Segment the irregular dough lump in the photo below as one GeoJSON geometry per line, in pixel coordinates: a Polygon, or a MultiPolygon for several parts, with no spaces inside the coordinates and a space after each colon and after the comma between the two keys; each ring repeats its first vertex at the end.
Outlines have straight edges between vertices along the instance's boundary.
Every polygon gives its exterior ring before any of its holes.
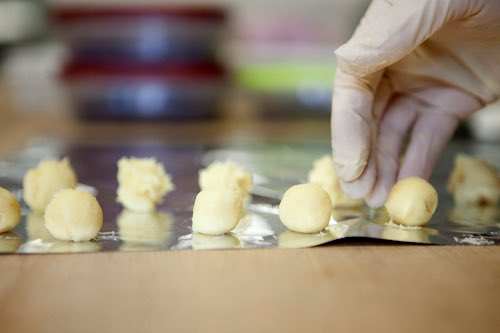
{"type": "Polygon", "coordinates": [[[62,189],[72,189],[76,187],[77,183],[77,178],[75,173],[68,160],[66,158],[60,161],[53,160],[43,161],[35,168],[29,170],[25,176],[23,182],[24,198],[25,202],[29,205],[32,210],[40,212],[44,212],[49,203],[54,195],[62,189]]]}
{"type": "Polygon", "coordinates": [[[119,186],[117,192],[117,200],[125,207],[131,211],[138,212],[151,212],[155,210],[157,205],[161,203],[165,195],[175,189],[174,185],[169,174],[165,172],[164,167],[153,158],[123,158],[118,161],[118,180],[119,186]]]}
{"type": "Polygon", "coordinates": [[[227,161],[223,162],[217,161],[212,163],[206,168],[199,172],[199,185],[202,191],[217,186],[226,186],[233,187],[239,191],[244,198],[249,194],[253,183],[252,174],[228,159],[227,161]]]}
{"type": "Polygon", "coordinates": [[[12,229],[19,223],[21,216],[21,211],[20,206],[17,200],[13,194],[9,191],[5,189],[0,187],[0,233],[8,231],[12,229]]]}
{"type": "Polygon", "coordinates": [[[193,225],[192,224],[193,231],[211,235],[224,234],[234,229],[244,214],[243,205],[243,201],[240,193],[235,189],[223,186],[217,186],[199,192],[195,200],[192,219],[193,225]]]}
{"type": "Polygon", "coordinates": [[[363,204],[363,200],[357,199],[353,199],[348,196],[342,191],[338,177],[334,168],[332,156],[330,155],[325,155],[315,161],[311,170],[308,175],[308,182],[314,184],[320,185],[329,195],[331,199],[332,205],[334,208],[347,207],[345,208],[361,206],[363,204]]]}
{"type": "Polygon", "coordinates": [[[423,179],[416,177],[408,177],[397,182],[393,187],[389,193],[385,206],[391,220],[396,223],[408,226],[420,226],[424,225],[430,220],[436,209],[438,204],[438,196],[437,192],[432,185],[423,179]]]}
{"type": "Polygon", "coordinates": [[[331,200],[328,194],[321,186],[314,184],[303,184],[293,186],[287,190],[283,197],[279,206],[279,215],[282,222],[287,228],[293,231],[304,233],[314,233],[324,229],[329,223],[332,211],[332,207],[331,200]]]}
{"type": "Polygon", "coordinates": [[[448,191],[453,194],[454,199],[457,204],[463,205],[494,206],[498,203],[500,196],[500,177],[495,168],[485,161],[479,158],[468,156],[464,154],[458,154],[455,159],[454,168],[448,181],[448,191]]]}
{"type": "Polygon", "coordinates": [[[101,207],[95,197],[88,193],[80,190],[68,189],[64,189],[57,193],[53,198],[47,207],[44,217],[45,221],[45,226],[52,236],[60,240],[85,241],[91,240],[98,234],[103,222],[103,215],[101,207]]]}

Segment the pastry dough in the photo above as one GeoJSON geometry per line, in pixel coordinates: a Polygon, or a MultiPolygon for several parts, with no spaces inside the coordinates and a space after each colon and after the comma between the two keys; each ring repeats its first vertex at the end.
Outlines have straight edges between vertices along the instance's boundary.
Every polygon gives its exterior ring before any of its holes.
{"type": "Polygon", "coordinates": [[[21,211],[20,206],[17,200],[12,193],[5,189],[0,187],[0,233],[8,231],[12,229],[19,223],[21,216],[21,211]]]}
{"type": "Polygon", "coordinates": [[[54,195],[55,194],[62,189],[72,189],[76,187],[77,183],[77,178],[75,173],[68,160],[66,158],[60,161],[54,160],[41,161],[37,167],[29,170],[25,176],[23,181],[24,193],[24,199],[31,209],[43,213],[54,195]]]}
{"type": "Polygon", "coordinates": [[[308,182],[314,184],[320,185],[329,195],[331,199],[332,205],[335,208],[348,208],[361,206],[363,204],[363,200],[359,199],[353,199],[347,196],[342,190],[333,164],[333,160],[331,155],[325,155],[315,161],[311,170],[308,175],[308,182]]]}
{"type": "Polygon", "coordinates": [[[217,186],[201,191],[196,197],[193,210],[192,223],[193,231],[211,235],[224,234],[234,229],[244,214],[242,198],[240,192],[233,188],[222,186],[217,186]]]}
{"type": "Polygon", "coordinates": [[[293,186],[287,190],[283,197],[279,206],[279,215],[282,222],[287,228],[295,232],[308,233],[314,233],[324,229],[329,223],[332,211],[332,206],[330,198],[328,194],[321,186],[314,184],[303,184],[293,186]]]}
{"type": "Polygon", "coordinates": [[[153,212],[158,204],[162,202],[165,195],[175,189],[174,185],[169,174],[165,172],[164,167],[153,158],[132,158],[123,158],[118,161],[118,180],[119,186],[117,192],[117,200],[125,207],[131,211],[138,212],[153,212]]]}
{"type": "Polygon", "coordinates": [[[64,189],[57,193],[53,198],[47,207],[44,217],[45,221],[45,226],[52,236],[60,240],[85,241],[92,239],[98,234],[103,222],[103,217],[102,210],[95,197],[88,193],[80,190],[68,189],[64,189]]]}
{"type": "Polygon", "coordinates": [[[420,226],[424,225],[430,220],[436,209],[438,204],[438,196],[437,192],[432,185],[423,179],[416,177],[409,177],[399,181],[394,185],[389,194],[385,206],[392,221],[396,223],[408,226],[420,226]]]}
{"type": "Polygon", "coordinates": [[[484,160],[474,157],[468,156],[464,154],[458,154],[455,159],[454,168],[450,176],[448,183],[448,191],[453,194],[454,199],[457,204],[462,205],[495,206],[498,202],[500,197],[500,177],[494,167],[484,160]]]}
{"type": "Polygon", "coordinates": [[[214,162],[204,169],[199,172],[199,185],[202,191],[208,189],[218,186],[225,186],[232,187],[238,190],[244,198],[247,197],[250,192],[253,182],[252,174],[228,159],[227,161],[223,162],[218,161],[214,162]]]}

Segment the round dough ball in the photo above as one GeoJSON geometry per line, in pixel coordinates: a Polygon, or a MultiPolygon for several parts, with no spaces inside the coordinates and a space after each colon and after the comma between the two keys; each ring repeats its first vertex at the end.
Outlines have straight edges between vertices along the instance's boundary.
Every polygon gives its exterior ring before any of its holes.
{"type": "Polygon", "coordinates": [[[218,186],[200,191],[196,197],[193,209],[192,224],[193,231],[211,235],[224,234],[234,229],[244,214],[242,198],[239,192],[235,189],[222,186],[218,186]]]}
{"type": "Polygon", "coordinates": [[[453,194],[455,202],[460,205],[496,206],[500,198],[500,177],[494,167],[484,160],[462,154],[458,154],[455,159],[453,170],[448,181],[448,191],[453,194]]]}
{"type": "Polygon", "coordinates": [[[332,211],[332,206],[330,198],[328,194],[321,186],[314,184],[302,184],[293,186],[286,191],[279,206],[279,215],[282,222],[287,228],[293,231],[304,233],[314,233],[324,229],[329,223],[332,211]]]}
{"type": "Polygon", "coordinates": [[[308,182],[314,184],[320,185],[329,195],[331,199],[333,208],[348,208],[361,206],[363,204],[363,200],[359,199],[352,199],[343,192],[333,164],[333,160],[331,155],[325,155],[315,161],[311,170],[308,175],[308,182]]]}
{"type": "Polygon", "coordinates": [[[64,189],[57,193],[48,205],[44,216],[45,222],[45,226],[52,236],[60,240],[85,241],[91,240],[98,234],[103,222],[103,215],[101,207],[95,197],[88,193],[80,190],[64,189]]]}
{"type": "Polygon", "coordinates": [[[424,225],[430,220],[436,209],[438,204],[438,195],[433,186],[423,179],[416,177],[408,177],[397,182],[390,191],[385,206],[390,218],[393,222],[408,226],[420,226],[424,225]]]}
{"type": "Polygon", "coordinates": [[[25,176],[23,182],[24,194],[23,196],[25,201],[33,211],[44,212],[49,203],[54,195],[62,189],[72,189],[76,187],[77,183],[77,178],[75,173],[68,160],[66,158],[60,161],[53,160],[43,161],[35,168],[29,170],[25,176]]]}
{"type": "Polygon", "coordinates": [[[169,174],[166,173],[164,167],[153,158],[138,158],[132,157],[130,158],[123,158],[118,161],[118,180],[119,186],[117,192],[117,200],[125,207],[131,211],[138,212],[153,212],[158,204],[162,202],[165,195],[175,189],[174,185],[169,174]]]}
{"type": "Polygon", "coordinates": [[[20,206],[17,200],[12,193],[5,189],[0,187],[0,233],[8,231],[12,229],[19,223],[21,216],[21,211],[20,206]]]}
{"type": "Polygon", "coordinates": [[[219,186],[224,186],[233,187],[239,191],[243,197],[247,197],[250,192],[253,182],[252,174],[228,159],[227,161],[223,162],[217,161],[212,163],[206,168],[199,172],[199,185],[201,190],[205,190],[219,186]]]}

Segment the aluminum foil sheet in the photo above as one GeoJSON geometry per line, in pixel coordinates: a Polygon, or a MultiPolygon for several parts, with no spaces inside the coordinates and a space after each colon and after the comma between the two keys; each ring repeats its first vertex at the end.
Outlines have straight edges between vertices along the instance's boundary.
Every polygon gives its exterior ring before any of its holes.
{"type": "Polygon", "coordinates": [[[314,160],[330,151],[329,142],[281,143],[263,143],[246,145],[204,146],[161,143],[157,144],[111,145],[82,144],[66,145],[48,138],[38,138],[0,164],[0,186],[9,189],[21,200],[22,196],[22,180],[26,171],[35,166],[43,159],[69,157],[81,183],[79,187],[95,194],[104,211],[104,224],[96,239],[88,242],[69,242],[55,240],[45,228],[43,217],[32,212],[23,204],[23,219],[15,229],[7,233],[0,234],[0,253],[33,253],[119,251],[182,250],[273,248],[301,248],[315,246],[350,237],[425,244],[470,245],[494,245],[500,243],[500,224],[499,207],[467,208],[455,207],[451,197],[445,192],[445,185],[451,169],[454,155],[459,152],[483,156],[498,168],[500,164],[500,149],[499,145],[468,142],[453,142],[444,154],[431,180],[438,190],[439,202],[438,210],[429,224],[425,228],[406,229],[390,223],[384,209],[374,210],[367,207],[335,210],[329,225],[325,230],[316,234],[302,234],[289,231],[281,224],[278,214],[278,206],[281,196],[290,186],[304,182],[314,160]],[[192,208],[198,188],[198,171],[213,161],[231,159],[253,173],[254,185],[251,198],[246,204],[246,215],[231,233],[218,236],[211,236],[193,233],[191,229],[192,208]],[[168,195],[158,211],[152,214],[139,214],[123,210],[116,200],[116,188],[117,160],[123,156],[154,157],[163,163],[176,184],[176,190],[168,195]]]}

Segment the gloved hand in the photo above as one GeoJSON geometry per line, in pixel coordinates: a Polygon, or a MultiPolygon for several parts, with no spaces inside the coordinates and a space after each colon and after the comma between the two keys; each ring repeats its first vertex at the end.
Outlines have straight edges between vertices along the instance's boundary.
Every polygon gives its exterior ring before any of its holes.
{"type": "Polygon", "coordinates": [[[368,204],[375,207],[384,204],[388,192],[396,180],[410,176],[429,177],[436,162],[461,119],[498,98],[500,93],[500,0],[373,0],[351,39],[336,51],[338,67],[336,75],[332,105],[332,143],[334,164],[345,192],[353,198],[365,198],[368,204]],[[409,144],[402,162],[400,156],[405,140],[409,135],[409,144]]]}

